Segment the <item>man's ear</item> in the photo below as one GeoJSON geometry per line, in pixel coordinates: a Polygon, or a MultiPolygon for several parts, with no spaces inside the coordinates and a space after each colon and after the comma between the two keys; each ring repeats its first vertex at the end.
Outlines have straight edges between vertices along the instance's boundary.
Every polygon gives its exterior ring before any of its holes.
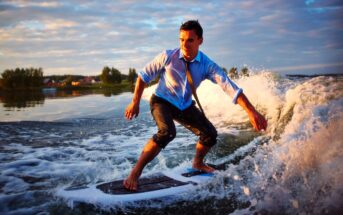
{"type": "Polygon", "coordinates": [[[200,46],[203,42],[203,36],[200,40],[200,46]]]}

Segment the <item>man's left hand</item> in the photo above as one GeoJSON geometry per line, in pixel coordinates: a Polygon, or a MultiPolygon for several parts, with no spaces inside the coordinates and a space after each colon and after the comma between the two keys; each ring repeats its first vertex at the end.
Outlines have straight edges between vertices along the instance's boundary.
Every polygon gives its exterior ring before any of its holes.
{"type": "Polygon", "coordinates": [[[249,119],[254,128],[258,131],[265,130],[266,130],[267,126],[267,122],[263,115],[262,115],[257,111],[255,110],[253,110],[248,112],[249,119]]]}
{"type": "Polygon", "coordinates": [[[245,93],[241,93],[238,97],[237,102],[247,113],[250,121],[253,126],[257,131],[266,130],[267,126],[267,122],[263,115],[260,114],[253,106],[249,101],[248,98],[243,94],[245,93]]]}

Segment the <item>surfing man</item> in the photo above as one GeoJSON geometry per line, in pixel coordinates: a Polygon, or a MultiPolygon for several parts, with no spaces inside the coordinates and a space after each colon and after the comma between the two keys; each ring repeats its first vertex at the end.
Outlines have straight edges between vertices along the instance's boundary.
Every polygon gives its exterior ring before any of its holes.
{"type": "Polygon", "coordinates": [[[256,111],[247,98],[243,93],[242,89],[229,79],[222,69],[203,53],[198,50],[203,41],[203,30],[199,22],[194,20],[190,20],[182,24],[179,31],[180,41],[180,48],[172,50],[166,50],[157,56],[139,72],[132,101],[127,107],[125,113],[125,117],[130,120],[139,115],[139,105],[145,86],[159,76],[160,78],[155,92],[152,96],[150,102],[151,113],[158,127],[158,131],[146,144],[136,164],[123,184],[126,189],[134,191],[138,190],[138,180],[145,166],[156,157],[163,148],[176,137],[176,132],[174,120],[180,123],[200,138],[196,145],[196,151],[194,159],[192,163],[193,168],[207,172],[212,172],[215,170],[204,163],[204,158],[214,144],[216,144],[217,132],[215,128],[202,112],[197,108],[192,100],[192,87],[186,73],[190,73],[194,89],[198,87],[203,80],[208,79],[217,84],[231,97],[234,103],[238,103],[246,111],[253,126],[257,130],[266,129],[267,123],[264,117],[260,113],[256,111]]]}

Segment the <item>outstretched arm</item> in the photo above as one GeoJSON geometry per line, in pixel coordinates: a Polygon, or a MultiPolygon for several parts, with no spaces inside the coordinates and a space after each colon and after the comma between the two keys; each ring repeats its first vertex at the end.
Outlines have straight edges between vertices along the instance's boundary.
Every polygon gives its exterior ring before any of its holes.
{"type": "Polygon", "coordinates": [[[127,107],[125,113],[125,117],[130,120],[134,117],[137,117],[139,114],[139,106],[141,98],[142,95],[146,85],[144,81],[138,76],[135,87],[133,98],[131,102],[127,107]]]}
{"type": "Polygon", "coordinates": [[[237,103],[246,111],[249,117],[249,119],[254,128],[259,131],[262,130],[266,130],[267,126],[267,122],[265,118],[259,113],[249,101],[247,97],[242,93],[238,96],[237,101],[237,103]]]}

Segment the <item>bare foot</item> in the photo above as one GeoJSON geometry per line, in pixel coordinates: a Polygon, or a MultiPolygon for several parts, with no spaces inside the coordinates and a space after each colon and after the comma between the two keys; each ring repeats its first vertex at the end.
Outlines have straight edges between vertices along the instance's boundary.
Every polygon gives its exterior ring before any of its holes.
{"type": "Polygon", "coordinates": [[[203,163],[194,163],[194,161],[192,167],[195,169],[208,173],[211,173],[215,171],[215,169],[203,163]]]}
{"type": "Polygon", "coordinates": [[[123,186],[128,190],[133,191],[137,191],[138,189],[138,180],[139,176],[135,176],[131,173],[126,180],[123,181],[123,186]]]}

